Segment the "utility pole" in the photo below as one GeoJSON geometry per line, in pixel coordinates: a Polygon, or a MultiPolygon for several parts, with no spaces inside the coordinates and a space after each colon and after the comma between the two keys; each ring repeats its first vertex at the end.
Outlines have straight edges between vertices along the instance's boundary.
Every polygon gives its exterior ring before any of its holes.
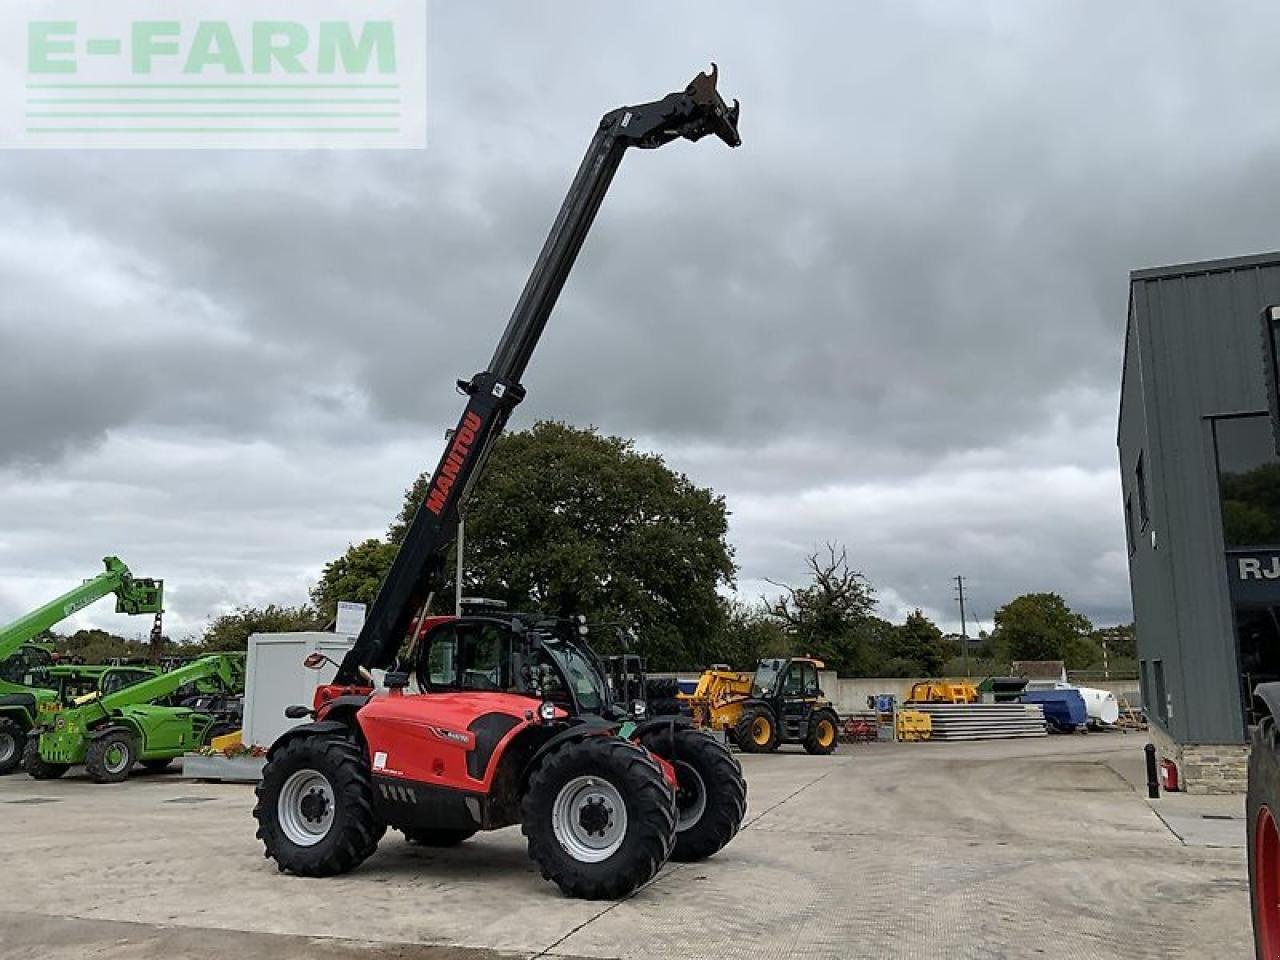
{"type": "Polygon", "coordinates": [[[964,578],[961,574],[954,578],[956,585],[956,596],[958,601],[961,620],[962,654],[966,677],[970,677],[969,660],[969,645],[967,635],[967,629],[965,609],[964,584],[964,578]]]}

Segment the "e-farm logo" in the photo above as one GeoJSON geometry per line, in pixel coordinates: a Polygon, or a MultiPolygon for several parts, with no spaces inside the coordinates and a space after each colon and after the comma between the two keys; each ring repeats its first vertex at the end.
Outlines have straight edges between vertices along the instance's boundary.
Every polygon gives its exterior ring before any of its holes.
{"type": "Polygon", "coordinates": [[[137,147],[166,148],[400,148],[425,146],[425,0],[6,0],[0,39],[0,71],[10,79],[0,91],[0,140],[7,146],[32,148],[137,147]]]}

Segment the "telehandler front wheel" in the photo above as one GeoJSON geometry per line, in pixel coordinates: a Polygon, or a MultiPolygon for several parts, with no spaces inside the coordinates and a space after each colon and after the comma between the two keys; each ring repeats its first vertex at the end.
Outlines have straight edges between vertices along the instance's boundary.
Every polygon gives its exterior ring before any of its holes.
{"type": "Polygon", "coordinates": [[[38,737],[32,736],[27,739],[22,758],[22,765],[25,772],[34,779],[41,780],[50,780],[62,777],[69,768],[68,764],[45,762],[40,754],[38,737]]]}
{"type": "Polygon", "coordinates": [[[90,743],[86,750],[85,761],[86,772],[95,783],[115,783],[122,782],[128,778],[137,758],[137,750],[132,735],[122,729],[107,733],[90,743]]]}
{"type": "Polygon", "coordinates": [[[264,843],[265,856],[275,860],[280,871],[308,877],[332,876],[352,870],[373,853],[386,828],[374,810],[372,779],[362,747],[348,739],[324,734],[294,738],[275,751],[264,769],[262,781],[256,789],[257,803],[253,813],[259,824],[257,835],[264,843]]]}
{"type": "Polygon", "coordinates": [[[826,755],[835,751],[838,744],[839,719],[836,713],[828,708],[815,711],[811,716],[803,746],[807,753],[814,755],[826,755]]]}
{"type": "Polygon", "coordinates": [[[772,711],[763,706],[745,707],[735,728],[735,739],[743,752],[752,753],[765,753],[774,751],[778,747],[779,737],[777,723],[772,711]]]}
{"type": "Polygon", "coordinates": [[[685,862],[705,859],[722,849],[736,834],[745,816],[747,787],[739,763],[720,740],[705,731],[685,727],[672,730],[655,730],[642,737],[642,746],[671,763],[677,774],[677,834],[672,859],[685,862]]]}
{"type": "Polygon", "coordinates": [[[581,740],[565,743],[548,754],[531,774],[522,803],[522,830],[528,841],[528,851],[543,875],[569,896],[593,900],[623,898],[653,878],[670,856],[677,836],[675,795],[656,762],[638,745],[607,735],[590,735],[581,740]]]}
{"type": "Polygon", "coordinates": [[[9,717],[2,717],[0,721],[0,775],[7,775],[17,770],[21,764],[23,748],[25,740],[25,732],[18,723],[9,717]]]}

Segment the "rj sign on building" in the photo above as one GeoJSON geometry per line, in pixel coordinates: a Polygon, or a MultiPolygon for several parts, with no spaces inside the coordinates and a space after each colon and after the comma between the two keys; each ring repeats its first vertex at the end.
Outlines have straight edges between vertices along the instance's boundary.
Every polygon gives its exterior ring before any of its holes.
{"type": "Polygon", "coordinates": [[[59,0],[4,0],[0,24],[0,145],[27,148],[380,148],[425,147],[426,135],[425,0],[59,0]]]}

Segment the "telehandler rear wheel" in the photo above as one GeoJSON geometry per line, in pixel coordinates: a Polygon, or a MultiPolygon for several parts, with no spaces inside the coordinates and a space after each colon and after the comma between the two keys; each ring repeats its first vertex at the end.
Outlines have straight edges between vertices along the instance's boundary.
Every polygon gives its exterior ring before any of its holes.
{"type": "Polygon", "coordinates": [[[351,740],[338,736],[317,735],[294,738],[276,750],[264,769],[262,782],[256,788],[257,802],[253,813],[259,824],[257,835],[264,843],[266,857],[274,859],[280,871],[303,876],[316,877],[340,874],[355,868],[373,853],[386,828],[374,810],[371,774],[362,748],[351,740]]]}
{"type": "Polygon", "coordinates": [[[25,737],[25,731],[12,719],[4,716],[0,721],[0,775],[6,775],[15,771],[20,768],[25,737]]]}
{"type": "Polygon", "coordinates": [[[42,758],[39,751],[39,742],[37,737],[32,736],[28,738],[23,752],[22,765],[25,772],[34,779],[41,780],[48,780],[60,778],[70,769],[68,764],[46,762],[42,758]]]}
{"type": "Polygon", "coordinates": [[[671,763],[677,774],[677,834],[672,859],[685,862],[705,859],[722,849],[736,834],[745,816],[747,788],[740,765],[726,747],[713,734],[687,727],[671,731],[659,729],[645,735],[641,742],[647,749],[671,763]]]}
{"type": "Polygon", "coordinates": [[[777,724],[772,712],[764,706],[752,706],[744,709],[735,728],[735,738],[741,751],[749,753],[761,753],[772,752],[777,748],[779,741],[777,724]]]}
{"type": "Polygon", "coordinates": [[[137,758],[137,749],[131,734],[122,730],[116,730],[108,733],[90,743],[86,750],[85,759],[86,772],[95,783],[115,783],[122,782],[128,778],[137,758]]]}
{"type": "Polygon", "coordinates": [[[825,755],[833,752],[837,749],[839,724],[838,716],[834,711],[827,709],[815,710],[810,718],[807,733],[803,743],[804,749],[811,755],[825,755]]]}
{"type": "Polygon", "coordinates": [[[653,878],[670,856],[675,842],[676,814],[675,795],[656,762],[640,746],[612,736],[595,735],[561,745],[546,756],[531,775],[522,804],[522,830],[528,840],[529,855],[539,866],[543,876],[570,896],[594,900],[623,898],[653,878]]]}

